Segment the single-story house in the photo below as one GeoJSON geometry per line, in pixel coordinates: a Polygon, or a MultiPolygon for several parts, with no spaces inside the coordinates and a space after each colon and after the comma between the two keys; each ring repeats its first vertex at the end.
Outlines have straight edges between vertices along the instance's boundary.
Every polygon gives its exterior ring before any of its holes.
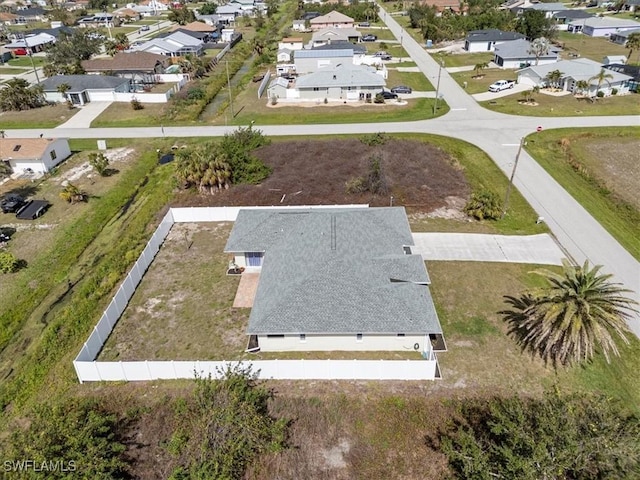
{"type": "Polygon", "coordinates": [[[335,10],[324,15],[318,16],[309,20],[310,24],[312,30],[316,31],[328,28],[354,28],[354,19],[335,10]]]}
{"type": "Polygon", "coordinates": [[[608,37],[614,34],[629,30],[640,29],[640,22],[624,19],[608,17],[593,17],[574,21],[569,23],[567,31],[571,33],[582,33],[589,36],[596,37],[608,37]]]}
{"type": "Polygon", "coordinates": [[[0,24],[8,25],[15,24],[16,24],[19,17],[16,15],[12,13],[8,12],[0,12],[0,24]]]}
{"type": "Polygon", "coordinates": [[[5,45],[8,50],[26,50],[32,53],[43,51],[48,46],[56,42],[56,37],[46,33],[39,33],[34,35],[29,35],[5,45]]]}
{"type": "Polygon", "coordinates": [[[57,75],[48,78],[40,83],[47,101],[52,102],[63,102],[68,99],[73,105],[83,105],[91,101],[109,101],[113,100],[113,94],[117,92],[123,93],[127,93],[131,91],[131,80],[126,78],[102,75],[57,75]],[[61,93],[58,89],[63,83],[70,87],[65,94],[61,93]]]}
{"type": "Polygon", "coordinates": [[[304,50],[300,50],[293,52],[294,62],[296,68],[296,72],[301,75],[318,71],[322,69],[334,68],[340,65],[353,64],[353,49],[346,48],[341,49],[323,50],[316,49],[304,50]]]}
{"type": "Polygon", "coordinates": [[[179,30],[177,29],[191,31],[193,32],[210,33],[217,32],[217,28],[211,25],[209,25],[201,21],[195,21],[182,25],[177,25],[173,26],[172,31],[179,30]]]}
{"type": "Polygon", "coordinates": [[[549,48],[548,52],[537,59],[531,51],[531,42],[523,39],[503,43],[495,47],[494,61],[500,68],[507,69],[514,69],[536,64],[541,65],[558,62],[558,54],[558,49],[553,47],[549,48]]]}
{"type": "Polygon", "coordinates": [[[157,74],[162,74],[170,64],[170,59],[166,56],[145,52],[118,52],[113,57],[105,58],[96,58],[84,61],[81,64],[87,74],[107,74],[132,80],[135,83],[152,84],[157,83],[155,79],[157,74]]]}
{"type": "Polygon", "coordinates": [[[605,66],[606,69],[615,72],[624,74],[630,76],[631,78],[628,82],[629,92],[640,93],[640,66],[635,65],[619,64],[611,64],[605,66]]]}
{"type": "Polygon", "coordinates": [[[123,21],[136,21],[141,19],[142,15],[138,12],[132,9],[126,8],[121,8],[121,9],[114,11],[114,15],[123,21]]]}
{"type": "Polygon", "coordinates": [[[621,11],[630,12],[635,12],[640,11],[640,0],[624,0],[621,7],[621,11]]]}
{"type": "Polygon", "coordinates": [[[343,28],[327,28],[317,31],[312,34],[311,45],[312,47],[316,47],[337,41],[359,42],[362,37],[361,32],[354,28],[349,28],[345,27],[343,28]]]}
{"type": "Polygon", "coordinates": [[[581,58],[573,60],[563,60],[555,63],[528,67],[518,71],[518,83],[527,85],[543,87],[549,84],[547,77],[550,72],[558,70],[562,75],[556,87],[574,94],[583,93],[594,97],[599,89],[607,96],[612,94],[612,90],[616,89],[618,95],[630,93],[629,82],[633,77],[613,71],[609,72],[613,77],[603,82],[598,90],[598,82],[595,78],[603,68],[602,64],[586,58],[581,58]],[[582,81],[587,82],[589,86],[585,91],[581,92],[578,83],[582,81]]]}
{"type": "Polygon", "coordinates": [[[555,22],[556,29],[560,31],[565,31],[568,29],[569,23],[594,17],[591,13],[587,12],[584,10],[572,9],[559,11],[553,14],[552,18],[555,22]]]}
{"type": "Polygon", "coordinates": [[[228,5],[224,5],[218,6],[216,10],[216,14],[220,17],[221,21],[228,23],[235,22],[235,19],[240,16],[243,16],[244,13],[240,6],[227,4],[228,5]]]}
{"type": "Polygon", "coordinates": [[[635,33],[640,34],[640,28],[636,28],[638,29],[633,29],[612,33],[609,38],[613,43],[619,44],[625,46],[628,40],[629,36],[635,33]]]}
{"type": "Polygon", "coordinates": [[[26,171],[32,171],[38,173],[46,173],[71,155],[68,139],[64,138],[55,139],[51,138],[0,138],[0,160],[8,163],[14,173],[22,173],[26,171]]]}
{"type": "Polygon", "coordinates": [[[184,32],[176,31],[162,38],[155,38],[133,48],[137,51],[141,51],[174,57],[189,55],[189,54],[197,56],[201,55],[204,47],[204,42],[184,32]]]}
{"type": "Polygon", "coordinates": [[[287,48],[283,48],[278,50],[277,55],[277,62],[280,63],[291,63],[293,51],[287,48]]]}
{"type": "Polygon", "coordinates": [[[605,56],[603,60],[603,65],[606,66],[612,64],[626,64],[627,62],[627,57],[623,55],[608,55],[610,56],[605,56]]]}
{"type": "Polygon", "coordinates": [[[307,30],[305,20],[293,20],[292,26],[292,30],[298,32],[307,30]]]}
{"type": "Polygon", "coordinates": [[[300,37],[284,37],[278,44],[278,49],[287,49],[292,51],[297,50],[303,50],[303,39],[300,37]]]}
{"type": "Polygon", "coordinates": [[[496,29],[486,29],[484,30],[480,30],[470,31],[466,37],[464,49],[469,52],[473,52],[494,51],[496,45],[521,39],[525,39],[525,36],[516,32],[507,32],[496,29]]]}
{"type": "Polygon", "coordinates": [[[46,20],[47,12],[43,8],[39,7],[29,7],[27,8],[20,8],[14,12],[18,17],[15,23],[20,24],[24,24],[34,22],[42,22],[46,20]]]}
{"type": "Polygon", "coordinates": [[[345,63],[334,67],[328,67],[315,72],[300,76],[293,82],[274,82],[268,89],[268,98],[276,98],[292,100],[322,102],[326,99],[332,101],[360,101],[366,98],[374,98],[376,94],[381,91],[386,84],[384,77],[378,73],[376,68],[363,65],[356,65],[345,63]]]}
{"type": "Polygon", "coordinates": [[[421,256],[411,253],[413,241],[404,207],[385,208],[331,209],[241,209],[225,246],[225,252],[233,254],[237,265],[246,267],[246,271],[260,271],[260,277],[247,328],[248,343],[250,351],[399,351],[414,350],[429,354],[433,351],[447,351],[444,337],[429,288],[431,282],[421,256]]]}
{"type": "Polygon", "coordinates": [[[517,15],[521,15],[524,11],[529,10],[541,11],[545,13],[545,18],[552,18],[553,15],[566,9],[566,5],[563,3],[542,3],[538,3],[532,4],[528,6],[524,6],[516,7],[515,11],[517,15]]]}

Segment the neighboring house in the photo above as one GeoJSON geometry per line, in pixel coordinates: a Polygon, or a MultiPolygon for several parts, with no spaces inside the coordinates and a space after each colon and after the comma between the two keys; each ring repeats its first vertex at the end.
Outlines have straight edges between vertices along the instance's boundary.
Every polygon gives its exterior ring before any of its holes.
{"type": "Polygon", "coordinates": [[[421,0],[419,3],[422,5],[427,5],[435,8],[435,9],[440,17],[443,12],[452,12],[456,14],[461,13],[461,5],[459,1],[453,0],[421,0]]]}
{"type": "Polygon", "coordinates": [[[35,22],[42,22],[46,20],[47,12],[43,8],[39,7],[33,7],[29,8],[24,8],[18,9],[15,13],[18,17],[15,23],[20,24],[25,24],[35,22]]]}
{"type": "MultiPolygon", "coordinates": [[[[523,39],[513,41],[504,43],[496,46],[495,49],[494,61],[500,68],[507,69],[511,69],[522,68],[527,66],[536,64],[536,57],[531,51],[531,43],[523,39]]],[[[550,46],[548,52],[537,59],[537,64],[542,65],[550,63],[554,63],[558,61],[558,49],[550,46]]]]}
{"type": "Polygon", "coordinates": [[[12,13],[8,12],[0,12],[0,24],[9,25],[18,23],[17,21],[19,17],[16,15],[12,13]]]}
{"type": "Polygon", "coordinates": [[[299,37],[284,37],[278,44],[278,48],[279,50],[283,49],[287,49],[292,51],[299,50],[303,50],[303,38],[299,37]]]}
{"type": "Polygon", "coordinates": [[[321,49],[299,50],[294,52],[294,59],[295,69],[298,74],[302,75],[315,72],[322,69],[331,69],[337,67],[338,65],[353,64],[353,58],[354,54],[353,49],[347,48],[342,49],[320,50],[321,49]]]}
{"type": "Polygon", "coordinates": [[[340,41],[359,42],[362,36],[361,32],[354,28],[349,28],[346,27],[342,28],[327,28],[317,31],[312,34],[311,45],[313,48],[333,42],[340,41]]]}
{"type": "Polygon", "coordinates": [[[69,144],[67,139],[63,138],[58,139],[46,138],[0,138],[0,160],[8,163],[15,174],[23,173],[26,171],[31,171],[39,173],[46,173],[71,155],[69,144]]]}
{"type": "Polygon", "coordinates": [[[111,101],[114,97],[114,93],[118,92],[123,93],[127,93],[131,91],[131,81],[126,78],[102,75],[57,75],[48,78],[40,83],[46,100],[50,102],[63,102],[68,99],[73,105],[83,105],[91,101],[111,101]],[[64,95],[58,90],[61,84],[65,84],[70,87],[64,95]]]}
{"type": "Polygon", "coordinates": [[[202,40],[195,38],[191,35],[184,32],[176,31],[162,38],[155,38],[140,45],[134,48],[137,51],[141,51],[174,57],[184,56],[189,54],[197,56],[201,55],[205,44],[202,40]]]}
{"type": "Polygon", "coordinates": [[[193,32],[204,33],[213,33],[218,31],[217,27],[212,26],[200,21],[196,21],[181,25],[177,25],[173,26],[172,30],[185,30],[193,32]]]}
{"type": "Polygon", "coordinates": [[[446,347],[441,327],[429,289],[430,280],[421,256],[410,253],[414,244],[404,208],[386,208],[282,210],[240,210],[224,250],[233,254],[238,265],[246,266],[248,271],[260,271],[260,277],[247,328],[250,351],[400,351],[415,350],[430,354],[432,350],[445,351],[446,347]]]}
{"type": "Polygon", "coordinates": [[[632,29],[619,32],[611,34],[609,38],[613,43],[619,44],[625,46],[628,40],[629,36],[635,33],[640,34],[640,28],[632,29]]]}
{"type": "Polygon", "coordinates": [[[627,57],[623,55],[611,55],[609,56],[605,56],[603,60],[603,65],[605,66],[613,64],[626,64],[627,62],[627,57]]]}
{"type": "MultiPolygon", "coordinates": [[[[589,83],[589,87],[584,93],[594,97],[598,91],[597,82],[594,77],[600,73],[603,67],[600,63],[584,58],[572,60],[565,60],[550,64],[528,67],[518,71],[518,83],[534,86],[543,87],[548,85],[547,75],[551,72],[556,70],[560,71],[562,75],[557,87],[574,94],[580,93],[577,87],[577,82],[584,81],[589,83]]],[[[618,95],[629,93],[629,82],[633,77],[614,71],[610,71],[612,78],[602,83],[600,89],[606,96],[610,95],[615,87],[618,95]]]]}
{"type": "Polygon", "coordinates": [[[293,51],[287,48],[283,48],[278,50],[277,55],[277,62],[280,63],[291,63],[292,61],[292,57],[293,51]]]}
{"type": "Polygon", "coordinates": [[[114,15],[123,21],[136,21],[141,19],[142,15],[138,12],[132,9],[127,8],[124,8],[114,11],[114,15]]]}
{"type": "Polygon", "coordinates": [[[224,5],[218,6],[216,10],[216,14],[220,17],[222,22],[230,23],[235,22],[236,18],[243,15],[243,10],[237,5],[231,5],[227,4],[229,5],[224,5]]]}
{"type": "Polygon", "coordinates": [[[105,74],[130,79],[132,83],[153,84],[157,83],[156,79],[158,74],[163,74],[165,70],[170,64],[170,59],[166,56],[145,52],[118,52],[113,57],[107,58],[96,58],[88,60],[82,62],[82,66],[87,74],[105,74]]]}
{"type": "Polygon", "coordinates": [[[593,17],[574,21],[569,23],[567,31],[571,33],[582,33],[589,36],[596,37],[608,37],[614,34],[629,30],[640,29],[640,22],[625,19],[613,18],[610,15],[605,17],[593,17]]]}
{"type": "Polygon", "coordinates": [[[537,3],[524,7],[516,7],[516,15],[521,15],[524,11],[529,10],[541,11],[545,13],[545,18],[552,18],[556,14],[567,9],[565,3],[537,3]]]}
{"type": "Polygon", "coordinates": [[[378,74],[376,68],[362,65],[354,65],[350,63],[345,63],[334,67],[327,67],[315,72],[300,76],[294,81],[285,82],[277,80],[270,85],[268,91],[269,98],[277,98],[291,100],[321,102],[325,99],[333,101],[358,101],[375,97],[376,93],[380,92],[387,83],[382,75],[378,74]]]}
{"type": "Polygon", "coordinates": [[[307,30],[306,25],[304,20],[293,20],[292,29],[293,31],[300,32],[305,31],[307,30]]]}
{"type": "Polygon", "coordinates": [[[630,76],[631,78],[627,83],[630,92],[639,93],[640,91],[640,66],[635,65],[617,64],[612,64],[604,66],[606,69],[615,72],[630,76]]]}
{"type": "Polygon", "coordinates": [[[354,19],[334,10],[325,15],[318,16],[309,20],[310,24],[312,30],[316,31],[328,28],[354,28],[354,19]]]}
{"type": "Polygon", "coordinates": [[[570,10],[563,10],[559,12],[553,14],[552,18],[556,23],[556,29],[560,31],[567,31],[570,23],[582,20],[593,17],[594,16],[584,10],[572,9],[570,10]]]}
{"type": "Polygon", "coordinates": [[[507,32],[496,29],[487,29],[481,30],[470,31],[466,37],[464,49],[469,52],[475,52],[494,51],[496,46],[508,42],[521,39],[525,39],[525,36],[516,32],[507,32]]]}
{"type": "Polygon", "coordinates": [[[48,45],[55,43],[56,39],[54,36],[46,33],[41,33],[33,35],[29,35],[21,39],[18,39],[4,46],[9,50],[26,50],[32,53],[43,51],[48,45]]]}
{"type": "Polygon", "coordinates": [[[640,11],[640,0],[626,0],[622,3],[621,10],[622,11],[627,12],[631,12],[631,13],[640,11]]]}

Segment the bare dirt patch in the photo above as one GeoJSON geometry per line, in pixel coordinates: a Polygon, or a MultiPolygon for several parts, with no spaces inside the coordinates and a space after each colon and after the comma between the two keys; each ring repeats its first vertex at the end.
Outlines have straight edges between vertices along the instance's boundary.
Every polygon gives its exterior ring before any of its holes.
{"type": "Polygon", "coordinates": [[[383,145],[371,147],[356,139],[300,140],[274,143],[256,150],[254,154],[273,169],[272,174],[259,185],[238,185],[213,196],[195,195],[191,192],[185,192],[177,197],[176,203],[180,205],[217,206],[260,205],[306,205],[367,203],[372,206],[389,206],[392,196],[394,204],[412,207],[412,211],[431,212],[439,208],[460,209],[468,197],[470,188],[461,169],[454,158],[435,146],[415,141],[390,139],[383,145]],[[345,183],[355,178],[367,175],[370,159],[374,156],[380,156],[389,188],[389,195],[351,194],[346,192],[345,183]],[[463,201],[451,201],[458,197],[463,201]]]}

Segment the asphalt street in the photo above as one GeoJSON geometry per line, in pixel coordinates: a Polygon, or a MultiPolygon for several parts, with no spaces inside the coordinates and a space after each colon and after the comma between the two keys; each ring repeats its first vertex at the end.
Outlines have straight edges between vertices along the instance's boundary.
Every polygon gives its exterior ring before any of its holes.
{"type": "MultiPolygon", "coordinates": [[[[407,132],[439,134],[464,140],[484,150],[506,175],[510,177],[518,146],[522,138],[536,131],[539,126],[544,129],[609,126],[640,126],[640,120],[637,116],[548,118],[513,116],[501,114],[484,109],[455,82],[441,65],[428,54],[426,50],[406,33],[391,16],[381,9],[380,15],[397,39],[402,38],[403,47],[434,86],[439,84],[439,93],[450,108],[450,112],[439,118],[424,121],[363,124],[258,126],[267,135],[293,135],[308,136],[332,134],[354,134],[383,132],[394,133],[407,132]]],[[[603,271],[613,274],[614,279],[633,291],[631,297],[640,302],[640,263],[623,248],[602,226],[523,150],[520,156],[514,184],[545,222],[569,256],[579,264],[588,259],[591,264],[603,265],[603,271]]],[[[41,135],[75,138],[93,138],[97,139],[120,138],[221,136],[232,131],[235,127],[165,127],[140,128],[71,128],[16,130],[6,130],[7,136],[37,137],[41,135]]],[[[640,313],[628,322],[633,332],[640,337],[640,313]]]]}

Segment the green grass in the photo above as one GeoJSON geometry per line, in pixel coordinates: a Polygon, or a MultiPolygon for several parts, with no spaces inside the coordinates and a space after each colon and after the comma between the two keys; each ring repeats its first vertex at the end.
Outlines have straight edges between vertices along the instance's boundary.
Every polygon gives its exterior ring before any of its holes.
{"type": "Polygon", "coordinates": [[[453,67],[474,66],[478,64],[492,61],[494,57],[493,53],[489,52],[476,52],[472,53],[455,54],[439,53],[435,53],[431,54],[435,60],[443,59],[445,63],[445,67],[453,67]]]}
{"type": "Polygon", "coordinates": [[[566,32],[558,32],[557,40],[564,50],[561,56],[565,59],[570,59],[569,54],[576,53],[581,57],[585,57],[598,62],[602,62],[604,57],[608,55],[628,55],[628,49],[620,45],[614,43],[605,38],[599,37],[594,38],[586,35],[578,34],[574,34],[566,32]]]}
{"type": "Polygon", "coordinates": [[[29,71],[21,68],[0,67],[0,75],[12,75],[16,76],[27,72],[29,71]]]}
{"type": "Polygon", "coordinates": [[[637,259],[640,260],[640,213],[635,209],[615,200],[613,195],[578,173],[566,161],[559,142],[564,138],[570,139],[572,143],[580,143],[580,136],[587,135],[589,139],[599,138],[613,142],[617,139],[637,139],[640,135],[640,128],[634,127],[616,127],[618,128],[570,129],[552,130],[540,132],[528,137],[526,149],[550,175],[563,186],[571,196],[575,199],[624,247],[637,259]]]}
{"type": "Polygon", "coordinates": [[[507,71],[499,69],[486,69],[481,71],[482,78],[473,78],[477,75],[475,71],[467,71],[451,73],[451,77],[461,86],[464,88],[464,83],[467,83],[466,89],[467,93],[471,95],[488,91],[488,87],[496,81],[501,79],[510,80],[516,80],[516,74],[512,71],[507,71]]]}
{"type": "MultiPolygon", "coordinates": [[[[369,34],[377,35],[378,41],[395,40],[395,37],[391,31],[386,28],[382,29],[372,28],[357,28],[362,34],[362,36],[369,34]]],[[[374,43],[376,42],[371,42],[374,43]]]]}
{"type": "Polygon", "coordinates": [[[406,85],[417,91],[434,91],[435,89],[429,80],[428,80],[422,72],[400,72],[396,70],[389,70],[389,73],[387,81],[387,86],[390,88],[397,85],[406,85]]]}
{"type": "Polygon", "coordinates": [[[35,56],[31,57],[25,56],[14,58],[8,61],[7,64],[14,67],[27,67],[32,68],[31,58],[33,59],[33,63],[37,67],[44,65],[46,63],[46,59],[43,57],[35,56]]]}
{"type": "Polygon", "coordinates": [[[144,104],[143,110],[133,110],[130,105],[121,103],[113,103],[95,119],[91,123],[91,128],[108,127],[133,127],[156,126],[163,125],[166,108],[166,104],[144,104]]]}
{"type": "Polygon", "coordinates": [[[640,95],[632,94],[604,97],[593,102],[588,99],[579,99],[570,94],[562,96],[554,96],[538,93],[533,96],[538,105],[534,106],[521,105],[518,100],[522,99],[522,94],[511,95],[486,102],[479,102],[482,106],[488,109],[507,114],[543,117],[562,117],[595,116],[640,115],[640,95]]]}

